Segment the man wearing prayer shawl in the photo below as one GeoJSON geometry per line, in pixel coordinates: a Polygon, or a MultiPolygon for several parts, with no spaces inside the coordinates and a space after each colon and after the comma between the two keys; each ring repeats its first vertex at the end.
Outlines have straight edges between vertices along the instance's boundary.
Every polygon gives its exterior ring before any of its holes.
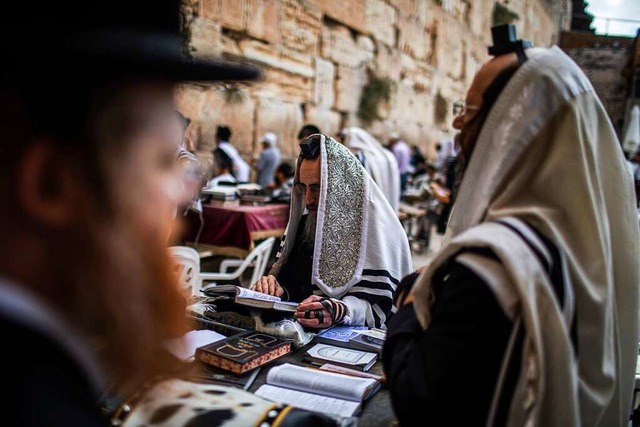
{"type": "Polygon", "coordinates": [[[612,125],[589,80],[577,65],[559,49],[521,49],[496,56],[481,68],[468,91],[465,108],[455,120],[462,164],[466,169],[458,191],[442,250],[417,277],[405,277],[398,289],[398,311],[389,322],[383,357],[394,410],[401,423],[409,425],[412,418],[429,425],[586,426],[623,426],[628,424],[638,348],[639,231],[634,207],[633,184],[612,125]]]}
{"type": "Polygon", "coordinates": [[[322,329],[337,323],[383,328],[393,308],[393,297],[400,279],[411,272],[411,256],[406,234],[396,215],[380,190],[355,156],[344,146],[326,135],[318,134],[306,138],[300,145],[301,153],[298,159],[292,197],[289,223],[277,259],[268,276],[260,278],[251,288],[300,303],[296,312],[299,322],[304,326],[322,329]]]}
{"type": "Polygon", "coordinates": [[[397,162],[393,153],[385,147],[370,134],[363,129],[356,127],[349,127],[342,130],[341,135],[344,140],[344,144],[358,157],[365,168],[373,178],[374,182],[378,185],[397,215],[399,210],[400,196],[400,175],[397,162]]]}

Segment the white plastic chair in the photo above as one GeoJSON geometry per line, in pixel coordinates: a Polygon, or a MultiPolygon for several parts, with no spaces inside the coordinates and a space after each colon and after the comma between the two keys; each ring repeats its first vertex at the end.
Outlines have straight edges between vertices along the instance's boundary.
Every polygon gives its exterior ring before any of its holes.
{"type": "Polygon", "coordinates": [[[186,291],[193,295],[197,295],[201,286],[200,269],[200,257],[198,252],[193,248],[186,246],[173,246],[169,248],[170,255],[177,261],[176,270],[180,283],[186,291]]]}
{"type": "MultiPolygon", "coordinates": [[[[248,267],[253,267],[250,284],[252,284],[264,275],[271,251],[275,242],[275,237],[269,237],[256,246],[244,259],[227,259],[222,261],[220,265],[220,272],[214,273],[199,272],[200,282],[205,281],[227,281],[239,279],[248,267]],[[231,267],[238,267],[232,272],[226,272],[231,267]]],[[[201,287],[204,289],[217,285],[214,283],[201,287]]]]}

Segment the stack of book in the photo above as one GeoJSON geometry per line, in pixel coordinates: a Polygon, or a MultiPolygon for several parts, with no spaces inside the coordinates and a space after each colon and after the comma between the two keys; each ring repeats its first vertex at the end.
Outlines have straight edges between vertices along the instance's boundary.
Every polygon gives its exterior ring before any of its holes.
{"type": "Polygon", "coordinates": [[[206,187],[201,190],[201,193],[205,195],[209,195],[212,201],[230,201],[235,200],[239,198],[237,187],[233,186],[214,186],[210,187],[206,187]]]}
{"type": "Polygon", "coordinates": [[[314,342],[352,349],[356,349],[373,352],[381,353],[384,340],[386,335],[384,330],[374,328],[370,329],[365,326],[358,326],[338,325],[319,332],[313,339],[314,342]]]}

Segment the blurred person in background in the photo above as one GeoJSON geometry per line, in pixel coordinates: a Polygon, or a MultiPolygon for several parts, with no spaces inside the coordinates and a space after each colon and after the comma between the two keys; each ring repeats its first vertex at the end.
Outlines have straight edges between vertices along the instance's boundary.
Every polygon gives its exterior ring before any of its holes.
{"type": "Polygon", "coordinates": [[[400,194],[400,175],[397,162],[395,157],[391,151],[385,147],[368,132],[361,128],[355,127],[349,127],[342,130],[338,136],[342,143],[350,149],[356,156],[385,196],[396,214],[399,212],[400,194]]]}
{"type": "Polygon", "coordinates": [[[266,132],[261,138],[261,142],[263,149],[260,154],[258,159],[255,161],[254,166],[257,172],[257,182],[264,190],[272,184],[275,171],[280,161],[281,156],[278,148],[277,147],[277,135],[272,132],[266,132]]]}
{"type": "Polygon", "coordinates": [[[226,126],[218,126],[216,132],[216,147],[222,150],[232,159],[233,165],[233,174],[239,183],[245,183],[249,182],[250,176],[250,166],[242,157],[238,151],[230,142],[232,132],[230,128],[226,126]]]}
{"type": "Polygon", "coordinates": [[[389,139],[389,146],[395,157],[397,162],[400,180],[400,187],[401,193],[405,190],[411,168],[411,155],[412,157],[411,149],[407,143],[403,140],[397,132],[393,132],[389,139]]]}
{"type": "Polygon", "coordinates": [[[318,134],[322,132],[320,130],[316,125],[312,124],[305,124],[300,130],[297,135],[297,138],[299,142],[301,142],[308,137],[314,134],[318,134]]]}

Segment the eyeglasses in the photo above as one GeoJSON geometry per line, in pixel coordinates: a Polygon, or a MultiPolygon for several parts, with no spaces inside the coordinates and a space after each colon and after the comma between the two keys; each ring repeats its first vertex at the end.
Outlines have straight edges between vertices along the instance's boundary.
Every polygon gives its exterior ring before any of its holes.
{"type": "Polygon", "coordinates": [[[454,117],[459,117],[464,115],[469,111],[476,111],[480,109],[481,108],[477,106],[467,105],[463,100],[459,100],[455,102],[454,101],[452,110],[454,117]]]}
{"type": "Polygon", "coordinates": [[[319,194],[320,192],[320,185],[318,184],[312,184],[308,186],[303,183],[299,182],[295,184],[295,187],[304,194],[306,194],[307,189],[308,190],[315,195],[319,194]]]}

